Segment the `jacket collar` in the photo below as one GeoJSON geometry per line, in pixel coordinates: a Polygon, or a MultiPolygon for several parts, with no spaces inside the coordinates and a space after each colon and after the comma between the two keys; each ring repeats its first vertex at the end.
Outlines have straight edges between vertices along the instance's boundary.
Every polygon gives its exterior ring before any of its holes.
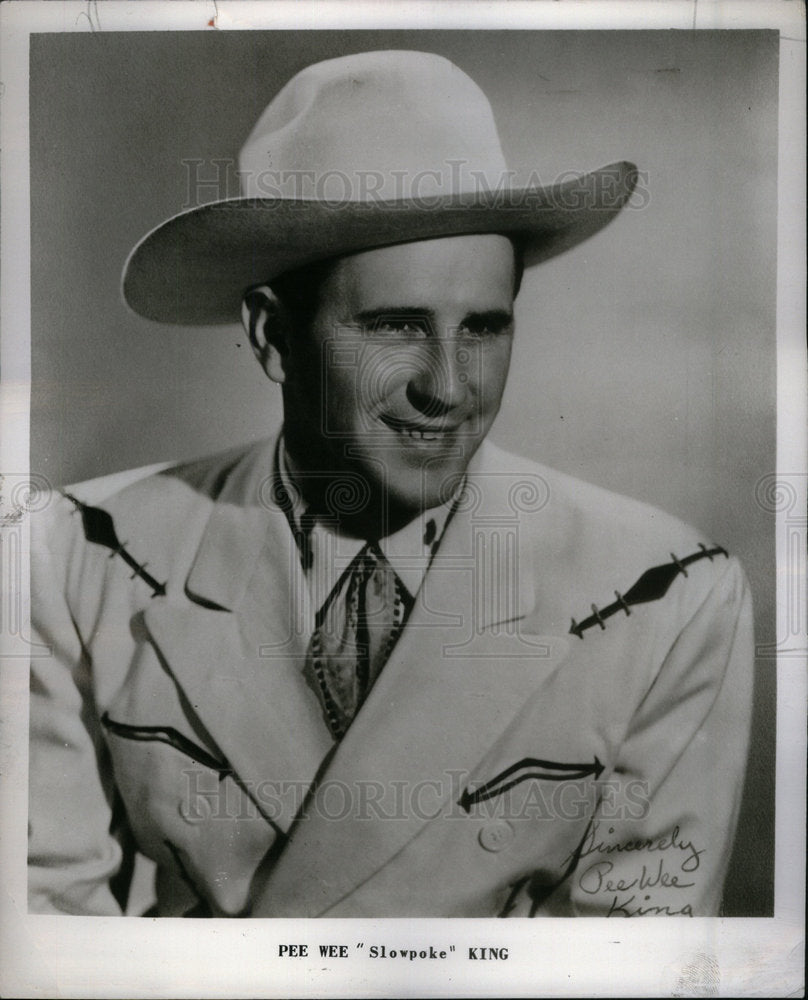
{"type": "Polygon", "coordinates": [[[234,610],[244,598],[266,539],[279,537],[286,526],[286,520],[274,497],[273,484],[274,466],[277,438],[273,438],[252,448],[227,472],[220,492],[211,499],[211,510],[186,582],[186,593],[192,600],[224,610],[234,610]]]}
{"type": "MultiPolygon", "coordinates": [[[[525,498],[541,494],[530,474],[514,473],[500,450],[484,441],[470,465],[464,490],[454,515],[444,531],[438,552],[449,558],[437,559],[429,578],[443,565],[444,573],[461,558],[469,569],[469,559],[482,559],[481,570],[491,573],[487,592],[477,594],[475,627],[484,628],[501,622],[515,620],[531,612],[535,598],[530,553],[526,551],[515,558],[525,498]]],[[[286,515],[279,505],[273,485],[276,472],[276,453],[281,440],[277,436],[248,451],[229,473],[220,493],[216,496],[186,583],[186,593],[194,601],[223,610],[237,611],[249,598],[249,591],[260,571],[258,561],[278,562],[273,553],[293,540],[286,515]]],[[[437,580],[425,585],[436,594],[443,592],[437,580]]],[[[285,557],[285,568],[292,571],[285,557]]],[[[450,582],[457,584],[456,573],[450,582]]]]}

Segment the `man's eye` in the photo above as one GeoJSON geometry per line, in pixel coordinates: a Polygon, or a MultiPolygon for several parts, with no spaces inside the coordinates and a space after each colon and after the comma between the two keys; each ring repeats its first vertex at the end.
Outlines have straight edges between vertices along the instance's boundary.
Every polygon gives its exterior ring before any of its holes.
{"type": "Polygon", "coordinates": [[[384,337],[399,337],[411,339],[421,339],[427,335],[427,327],[422,321],[399,319],[384,319],[377,322],[372,329],[373,335],[384,337]]]}
{"type": "Polygon", "coordinates": [[[460,326],[456,332],[456,337],[464,339],[482,339],[498,335],[509,331],[511,327],[510,321],[501,320],[491,321],[470,321],[460,326]]]}

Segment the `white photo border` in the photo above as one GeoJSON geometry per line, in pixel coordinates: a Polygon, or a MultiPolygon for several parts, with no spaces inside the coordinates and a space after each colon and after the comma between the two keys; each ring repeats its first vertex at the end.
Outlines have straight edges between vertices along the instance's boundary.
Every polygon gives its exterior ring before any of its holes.
{"type": "MultiPolygon", "coordinates": [[[[804,258],[805,28],[802,5],[794,2],[571,2],[415,3],[207,2],[39,2],[25,0],[2,7],[2,410],[1,469],[28,475],[30,383],[30,252],[28,146],[28,42],[30,33],[46,31],[147,30],[220,30],[399,27],[651,29],[770,28],[780,29],[777,339],[778,359],[777,489],[788,499],[780,504],[776,529],[778,570],[778,659],[775,914],[771,919],[673,919],[622,923],[585,919],[559,921],[429,920],[132,920],[28,915],[26,905],[27,665],[21,637],[2,634],[2,801],[0,977],[3,995],[76,997],[477,996],[551,996],[692,995],[682,977],[697,956],[712,956],[721,977],[717,995],[793,996],[803,982],[805,851],[805,561],[806,423],[804,258]],[[357,942],[386,944],[397,949],[507,947],[508,962],[408,961],[402,974],[389,962],[368,962],[354,953],[357,942]],[[319,944],[347,944],[353,953],[348,960],[279,960],[278,943],[308,944],[311,955],[319,944]]],[[[19,558],[25,581],[28,524],[22,521],[19,558]]],[[[26,622],[29,596],[23,585],[14,611],[26,622]]]]}

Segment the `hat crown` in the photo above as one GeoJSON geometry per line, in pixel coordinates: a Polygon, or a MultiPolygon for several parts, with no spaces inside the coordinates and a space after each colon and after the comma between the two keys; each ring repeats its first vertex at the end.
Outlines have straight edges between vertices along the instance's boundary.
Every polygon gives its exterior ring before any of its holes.
{"type": "Polygon", "coordinates": [[[511,234],[521,242],[526,266],[546,260],[578,244],[603,227],[627,202],[637,178],[635,165],[622,161],[545,186],[532,181],[519,185],[506,166],[489,101],[474,81],[447,59],[430,53],[395,50],[360,54],[321,62],[300,71],[274,98],[259,119],[242,150],[240,160],[243,198],[227,198],[180,212],[144,236],[131,253],[124,268],[123,295],[131,309],[153,320],[187,324],[229,323],[238,317],[245,289],[312,262],[396,243],[482,233],[511,234]]]}
{"type": "Polygon", "coordinates": [[[239,164],[243,194],[248,197],[287,197],[345,201],[393,200],[497,187],[507,169],[489,100],[475,82],[449,60],[431,53],[397,50],[369,52],[324,61],[303,69],[284,86],[261,115],[240,153],[239,164]]]}

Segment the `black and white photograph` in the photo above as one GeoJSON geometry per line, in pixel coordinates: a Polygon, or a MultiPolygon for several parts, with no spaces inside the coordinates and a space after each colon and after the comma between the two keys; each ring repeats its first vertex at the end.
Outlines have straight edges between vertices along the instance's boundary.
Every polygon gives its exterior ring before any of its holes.
{"type": "Polygon", "coordinates": [[[27,22],[25,95],[4,134],[26,121],[26,212],[4,198],[3,241],[5,354],[4,421],[15,442],[3,466],[3,546],[5,681],[20,780],[3,871],[25,936],[43,933],[60,959],[14,981],[26,996],[42,981],[59,996],[302,995],[493,995],[508,982],[514,995],[790,995],[798,988],[804,846],[804,365],[793,265],[800,204],[784,220],[783,191],[794,189],[783,126],[788,60],[804,59],[804,23],[684,15],[681,22],[550,23],[540,16],[465,20],[384,17],[365,24],[327,4],[300,3],[304,27],[285,4],[162,4],[124,24],[136,4],[52,4],[66,15],[27,22]],[[212,972],[215,933],[231,951],[227,971],[212,972]],[[13,252],[8,223],[27,215],[29,230],[13,252]],[[598,948],[582,965],[574,956],[590,932],[598,948]],[[66,941],[88,942],[82,961],[66,941]]]}

